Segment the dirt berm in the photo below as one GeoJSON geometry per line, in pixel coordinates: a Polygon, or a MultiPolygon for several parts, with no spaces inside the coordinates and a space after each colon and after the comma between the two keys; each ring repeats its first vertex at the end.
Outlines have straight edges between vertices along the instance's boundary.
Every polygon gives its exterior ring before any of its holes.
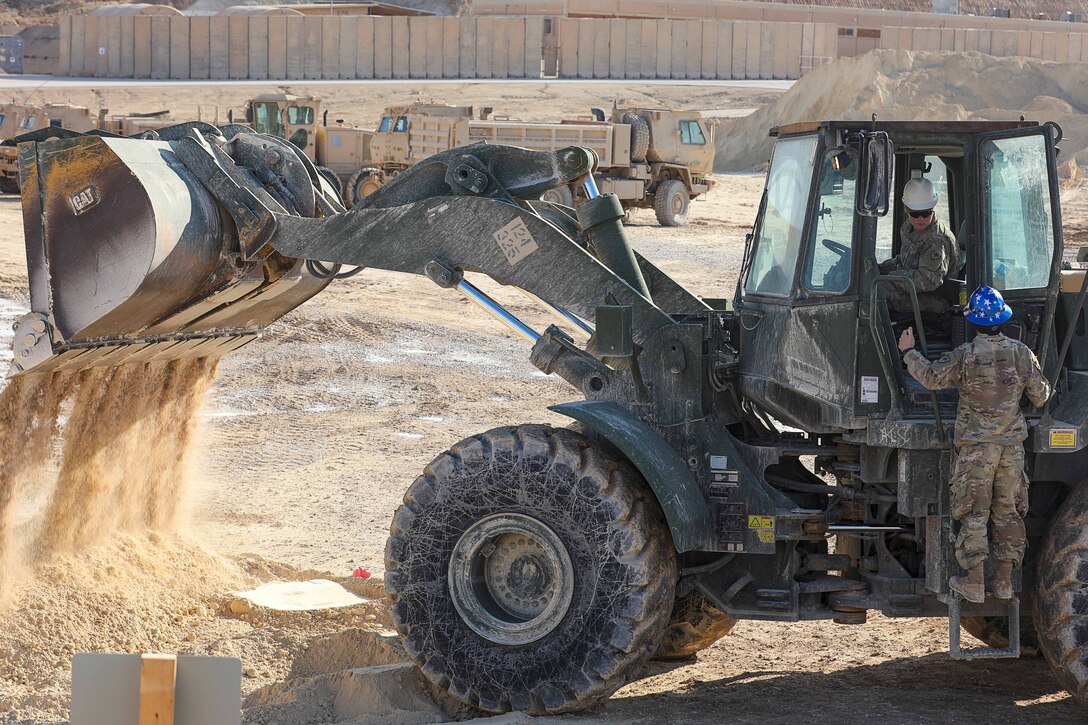
{"type": "Polygon", "coordinates": [[[874,112],[883,120],[993,120],[1016,119],[1023,115],[1029,120],[1056,121],[1065,129],[1061,161],[1073,158],[1082,166],[1088,165],[1088,65],[1055,63],[1025,58],[1001,58],[975,53],[932,53],[897,50],[877,50],[856,58],[845,58],[819,68],[803,77],[783,96],[746,117],[724,124],[715,130],[716,157],[715,172],[750,170],[762,166],[770,157],[772,142],[767,131],[775,126],[802,121],[869,119],[874,112]]]}

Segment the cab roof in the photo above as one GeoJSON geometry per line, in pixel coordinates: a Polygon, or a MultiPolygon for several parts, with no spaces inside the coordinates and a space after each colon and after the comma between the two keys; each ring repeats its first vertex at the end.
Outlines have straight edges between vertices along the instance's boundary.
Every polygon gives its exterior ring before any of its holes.
{"type": "Polygon", "coordinates": [[[969,135],[1035,127],[1040,125],[1038,121],[1018,120],[1009,121],[1005,120],[991,121],[980,120],[958,121],[876,121],[858,120],[850,121],[842,120],[830,121],[826,120],[793,123],[771,128],[769,135],[773,137],[816,132],[826,130],[884,131],[893,137],[900,134],[917,135],[931,134],[936,135],[969,135]]]}

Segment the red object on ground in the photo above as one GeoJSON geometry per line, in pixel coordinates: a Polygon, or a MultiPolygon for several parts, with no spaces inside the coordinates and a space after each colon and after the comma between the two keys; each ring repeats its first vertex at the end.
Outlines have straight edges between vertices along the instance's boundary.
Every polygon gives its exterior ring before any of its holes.
{"type": "Polygon", "coordinates": [[[364,578],[369,578],[371,575],[369,571],[361,567],[359,567],[353,571],[352,576],[364,578]]]}

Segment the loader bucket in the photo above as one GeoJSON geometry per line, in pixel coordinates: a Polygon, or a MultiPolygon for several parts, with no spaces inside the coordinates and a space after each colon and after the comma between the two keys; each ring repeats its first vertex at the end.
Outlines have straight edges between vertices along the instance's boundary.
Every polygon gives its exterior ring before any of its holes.
{"type": "Polygon", "coordinates": [[[32,311],[16,322],[12,374],[219,355],[251,342],[262,329],[321,290],[330,281],[310,275],[303,261],[274,254],[252,262],[242,259],[235,227],[201,183],[174,154],[174,142],[83,136],[24,143],[19,145],[24,223],[32,311]]]}

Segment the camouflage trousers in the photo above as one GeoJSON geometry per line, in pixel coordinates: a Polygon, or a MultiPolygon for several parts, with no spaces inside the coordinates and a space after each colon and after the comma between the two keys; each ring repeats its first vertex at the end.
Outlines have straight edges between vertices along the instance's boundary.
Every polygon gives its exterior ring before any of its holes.
{"type": "Polygon", "coordinates": [[[1024,469],[1024,450],[1022,445],[1005,445],[986,443],[968,443],[959,448],[951,480],[951,502],[953,517],[961,524],[955,547],[956,559],[966,570],[985,562],[989,555],[987,524],[993,521],[993,552],[996,559],[1021,563],[1025,555],[1026,537],[1023,519],[1028,507],[1028,482],[1024,469]]]}
{"type": "MultiPolygon", "coordinates": [[[[890,310],[894,312],[908,312],[913,311],[909,289],[906,284],[890,284],[882,287],[884,297],[890,310]]],[[[919,307],[920,312],[940,313],[949,306],[947,302],[939,298],[936,293],[919,291],[918,295],[919,307]]]]}

